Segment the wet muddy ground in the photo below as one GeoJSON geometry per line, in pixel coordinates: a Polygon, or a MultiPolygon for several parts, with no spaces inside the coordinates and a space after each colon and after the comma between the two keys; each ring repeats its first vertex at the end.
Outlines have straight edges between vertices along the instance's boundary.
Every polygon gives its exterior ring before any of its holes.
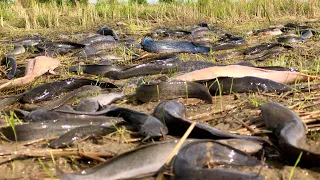
{"type": "MultiPolygon", "coordinates": [[[[2,138],[0,148],[0,179],[35,179],[56,178],[55,166],[59,166],[65,172],[76,172],[109,160],[112,157],[142,145],[140,136],[128,130],[119,130],[118,132],[102,137],[77,143],[63,150],[53,150],[48,147],[49,139],[41,139],[35,142],[23,143],[8,142],[2,138]]],[[[260,117],[260,111],[257,106],[265,102],[272,101],[279,102],[294,110],[308,126],[308,145],[314,152],[320,152],[319,146],[320,138],[318,131],[319,127],[318,122],[320,118],[320,93],[317,87],[308,92],[272,93],[235,93],[228,95],[213,96],[213,104],[207,104],[199,99],[191,98],[179,98],[178,100],[186,105],[187,111],[186,117],[192,120],[213,126],[222,130],[240,134],[265,136],[266,128],[260,117]]],[[[313,36],[309,41],[290,44],[295,49],[286,50],[275,56],[262,61],[249,61],[258,66],[274,65],[295,68],[301,72],[313,75],[319,75],[320,63],[319,53],[320,45],[320,36],[313,36]]],[[[36,79],[31,83],[22,87],[5,90],[0,90],[0,97],[21,93],[41,83],[50,82],[71,77],[87,77],[93,79],[99,79],[117,84],[125,84],[137,79],[114,80],[93,75],[84,74],[80,72],[76,73],[68,72],[68,67],[82,63],[70,54],[56,57],[61,61],[62,66],[57,69],[57,75],[46,74],[36,79]]],[[[267,179],[289,179],[293,166],[288,165],[282,157],[277,152],[266,149],[266,153],[260,151],[259,158],[266,163],[269,167],[250,169],[246,168],[240,170],[251,172],[261,173],[267,179]]],[[[158,102],[141,103],[136,100],[134,94],[136,85],[125,88],[126,99],[117,101],[115,105],[143,112],[148,114],[152,113],[158,102]]],[[[239,55],[227,60],[216,61],[215,56],[236,51],[236,49],[212,52],[208,55],[194,54],[177,54],[183,60],[194,60],[215,62],[219,64],[228,64],[242,62],[245,55],[239,55]]],[[[218,24],[215,28],[220,28],[246,38],[247,44],[239,48],[239,50],[266,42],[275,42],[275,36],[253,35],[245,34],[249,29],[239,30],[226,27],[218,24]]],[[[131,58],[151,54],[138,49],[125,53],[123,47],[110,52],[110,54],[123,57],[126,61],[122,63],[128,65],[140,63],[143,61],[132,62],[131,58]]],[[[320,179],[319,168],[307,168],[295,167],[292,179],[320,179]]],[[[62,40],[66,37],[70,41],[75,42],[90,33],[95,33],[96,27],[87,31],[74,34],[66,33],[63,37],[60,32],[43,35],[52,40],[62,40]]],[[[127,37],[134,38],[138,42],[150,31],[132,32],[124,26],[114,26],[113,29],[117,31],[121,39],[127,37]]],[[[17,103],[4,109],[8,110],[16,108],[31,110],[49,102],[35,104],[27,104],[17,103]]],[[[18,66],[24,66],[28,57],[33,55],[29,52],[17,56],[18,66]]],[[[14,47],[2,44],[0,53],[1,57],[14,47]]],[[[4,35],[0,41],[19,38],[15,35],[4,35]]],[[[2,127],[8,124],[6,117],[2,115],[0,123],[2,127]]],[[[307,24],[316,29],[320,30],[320,22],[307,24]]],[[[319,80],[305,84],[315,87],[319,86],[319,80]]],[[[145,76],[146,81],[165,75],[145,76]]],[[[79,100],[67,104],[76,107],[79,100]]],[[[179,138],[169,136],[168,139],[179,138]]],[[[3,65],[0,69],[5,70],[3,65]]],[[[5,75],[1,74],[4,80],[5,75]]],[[[213,39],[218,37],[208,37],[213,39]]]]}

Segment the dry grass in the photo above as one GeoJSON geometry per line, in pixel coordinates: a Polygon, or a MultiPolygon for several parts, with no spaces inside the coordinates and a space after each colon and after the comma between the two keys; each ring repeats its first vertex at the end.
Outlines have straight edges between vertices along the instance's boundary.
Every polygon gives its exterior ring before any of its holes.
{"type": "Polygon", "coordinates": [[[23,6],[19,3],[8,5],[0,2],[0,23],[2,31],[8,33],[13,30],[39,29],[54,28],[62,29],[71,31],[90,28],[94,25],[105,23],[109,24],[121,21],[127,21],[133,28],[136,26],[149,27],[155,24],[171,23],[178,25],[183,25],[186,23],[194,23],[199,21],[199,19],[204,20],[210,23],[225,22],[232,24],[235,22],[252,21],[254,18],[253,24],[257,21],[264,21],[269,23],[273,23],[275,19],[290,20],[297,18],[303,19],[319,17],[320,13],[320,2],[317,0],[311,0],[304,2],[297,0],[253,0],[249,2],[242,0],[238,2],[232,2],[229,0],[221,0],[217,1],[211,0],[200,0],[199,3],[161,3],[157,5],[150,5],[130,3],[112,3],[102,2],[95,5],[75,5],[77,6],[66,5],[60,6],[55,3],[37,3],[33,0],[23,6]]]}

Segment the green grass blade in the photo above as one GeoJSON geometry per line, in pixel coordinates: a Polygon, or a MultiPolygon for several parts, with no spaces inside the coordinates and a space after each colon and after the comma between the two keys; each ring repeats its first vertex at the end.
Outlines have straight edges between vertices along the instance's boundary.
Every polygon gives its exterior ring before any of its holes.
{"type": "Polygon", "coordinates": [[[301,153],[300,153],[298,158],[295,163],[294,167],[291,169],[289,179],[290,180],[292,179],[294,172],[295,169],[298,164],[299,163],[303,153],[301,150],[301,153]]]}

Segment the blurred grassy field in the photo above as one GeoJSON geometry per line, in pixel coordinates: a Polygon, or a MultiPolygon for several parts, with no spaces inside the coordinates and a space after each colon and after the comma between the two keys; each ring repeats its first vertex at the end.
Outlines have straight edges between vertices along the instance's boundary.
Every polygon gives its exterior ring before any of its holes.
{"type": "Polygon", "coordinates": [[[243,0],[236,2],[229,0],[199,0],[199,2],[189,2],[183,3],[175,2],[152,5],[130,1],[129,3],[119,3],[112,0],[103,0],[95,4],[76,3],[78,4],[66,3],[59,4],[55,1],[42,3],[34,0],[30,0],[23,2],[21,0],[15,3],[10,3],[0,2],[0,35],[3,37],[9,34],[19,32],[27,32],[35,30],[46,29],[64,31],[74,31],[85,30],[103,24],[113,24],[117,22],[124,21],[133,28],[137,26],[147,28],[153,26],[158,26],[164,23],[178,25],[199,23],[199,20],[204,20],[210,23],[215,23],[222,24],[226,26],[233,26],[236,22],[239,26],[245,22],[247,28],[253,28],[262,24],[260,23],[273,24],[280,21],[306,20],[319,17],[320,13],[320,1],[316,0],[311,0],[304,2],[300,0],[254,0],[247,2],[243,0]]]}

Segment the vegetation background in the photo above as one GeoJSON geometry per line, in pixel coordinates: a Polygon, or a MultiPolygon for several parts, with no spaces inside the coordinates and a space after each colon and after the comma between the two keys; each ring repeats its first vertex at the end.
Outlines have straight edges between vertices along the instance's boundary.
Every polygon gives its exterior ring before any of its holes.
{"type": "Polygon", "coordinates": [[[142,26],[147,28],[151,26],[160,25],[164,23],[177,25],[189,23],[197,23],[201,20],[205,20],[209,23],[219,23],[232,26],[236,23],[247,22],[247,28],[253,28],[253,26],[261,26],[261,21],[270,24],[281,21],[288,21],[297,19],[301,20],[319,17],[320,7],[320,0],[311,0],[307,1],[297,0],[240,0],[236,1],[232,0],[199,0],[196,2],[191,0],[183,2],[179,0],[159,0],[159,3],[155,5],[151,4],[147,4],[146,0],[129,0],[129,2],[119,2],[116,0],[100,0],[95,4],[89,4],[87,0],[0,0],[0,25],[2,34],[19,28],[28,29],[55,28],[59,30],[67,29],[70,30],[79,29],[83,30],[87,28],[105,23],[111,23],[121,21],[125,21],[132,26],[142,26]]]}

